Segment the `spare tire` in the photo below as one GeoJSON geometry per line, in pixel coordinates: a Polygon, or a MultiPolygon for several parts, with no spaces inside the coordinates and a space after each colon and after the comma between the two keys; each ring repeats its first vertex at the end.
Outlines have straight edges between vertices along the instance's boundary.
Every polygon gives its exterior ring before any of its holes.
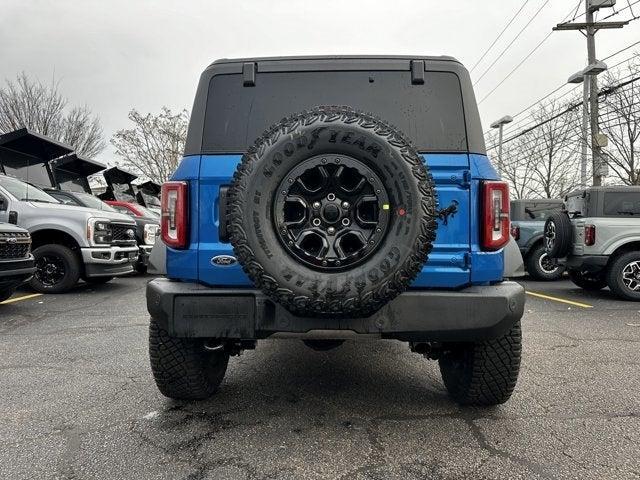
{"type": "Polygon", "coordinates": [[[230,237],[236,257],[251,280],[270,297],[295,314],[310,316],[360,316],[372,313],[406,289],[427,260],[436,232],[436,199],[433,181],[421,157],[404,134],[377,117],[345,107],[322,106],[285,118],[268,129],[243,156],[229,191],[228,214],[230,237]]]}
{"type": "Polygon", "coordinates": [[[567,256],[572,244],[572,227],[570,219],[565,211],[555,211],[550,214],[545,223],[544,230],[544,240],[545,250],[549,258],[562,258],[567,256]]]}

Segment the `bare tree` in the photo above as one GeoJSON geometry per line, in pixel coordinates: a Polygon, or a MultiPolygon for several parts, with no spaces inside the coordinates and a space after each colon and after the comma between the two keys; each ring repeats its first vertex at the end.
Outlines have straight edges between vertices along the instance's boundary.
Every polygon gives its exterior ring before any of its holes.
{"type": "Polygon", "coordinates": [[[535,163],[533,157],[525,153],[527,139],[523,136],[508,143],[503,146],[501,175],[503,179],[509,182],[510,190],[510,197],[513,199],[518,199],[536,197],[536,182],[534,176],[535,170],[535,163]]]}
{"type": "Polygon", "coordinates": [[[539,106],[532,116],[538,122],[539,126],[529,132],[530,142],[527,153],[534,159],[534,177],[538,186],[536,190],[542,196],[548,198],[561,197],[580,185],[579,156],[580,137],[577,127],[579,121],[576,108],[552,101],[547,104],[539,106]]]}
{"type": "Polygon", "coordinates": [[[32,80],[23,72],[17,76],[15,81],[6,80],[4,88],[0,88],[0,133],[5,133],[18,129],[26,127],[40,134],[48,136],[70,145],[80,154],[90,157],[97,155],[105,148],[102,129],[99,119],[85,106],[69,108],[67,99],[59,92],[57,83],[53,82],[49,85],[45,85],[37,80],[32,80]]]}
{"type": "Polygon", "coordinates": [[[600,110],[599,123],[600,131],[608,137],[608,146],[602,150],[605,162],[622,183],[629,185],[640,185],[640,87],[639,82],[631,80],[640,78],[640,60],[636,58],[636,61],[629,64],[625,71],[616,73],[607,73],[602,97],[600,101],[600,110]]]}
{"type": "Polygon", "coordinates": [[[150,113],[143,115],[136,110],[131,110],[128,117],[134,124],[134,128],[119,130],[110,141],[116,149],[116,153],[122,160],[118,164],[133,170],[154,181],[163,182],[174,172],[183,153],[189,119],[188,110],[184,110],[174,115],[169,108],[163,107],[161,112],[156,115],[150,113]]]}
{"type": "Polygon", "coordinates": [[[579,185],[579,155],[580,135],[578,129],[577,109],[571,105],[563,105],[552,101],[546,104],[538,106],[531,114],[533,125],[517,135],[512,140],[505,143],[503,147],[502,176],[509,182],[513,198],[552,198],[561,197],[579,185]]]}

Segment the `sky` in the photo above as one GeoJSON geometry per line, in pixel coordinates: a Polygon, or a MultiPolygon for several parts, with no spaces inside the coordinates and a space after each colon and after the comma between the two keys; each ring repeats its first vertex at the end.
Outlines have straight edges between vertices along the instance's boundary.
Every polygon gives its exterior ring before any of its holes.
{"type": "MultiPolygon", "coordinates": [[[[0,0],[0,81],[13,78],[22,71],[45,82],[55,79],[70,103],[87,105],[101,120],[107,142],[118,129],[131,127],[126,115],[133,107],[142,112],[158,112],[164,104],[173,110],[190,109],[200,73],[214,59],[239,57],[332,54],[452,55],[471,68],[526,0],[452,0],[444,1],[416,0],[326,0],[322,1],[266,0],[229,1],[171,0],[0,0]]],[[[554,32],[499,88],[479,105],[484,129],[494,120],[508,114],[514,115],[565,82],[568,76],[586,66],[586,39],[576,31],[554,32]]],[[[552,27],[573,12],[578,4],[577,0],[528,0],[521,12],[493,49],[472,73],[472,79],[477,80],[532,17],[541,11],[475,87],[478,101],[491,91],[550,31],[552,27]]],[[[602,30],[597,35],[595,48],[599,59],[640,40],[640,19],[619,30],[602,30]]],[[[113,148],[109,146],[97,159],[109,163],[114,160],[113,148]]],[[[609,65],[639,50],[640,46],[611,59],[609,65]]],[[[626,19],[630,14],[628,9],[610,20],[626,19]]],[[[619,0],[618,8],[626,7],[627,1],[619,0]]],[[[634,9],[634,15],[640,15],[639,3],[634,9]]]]}

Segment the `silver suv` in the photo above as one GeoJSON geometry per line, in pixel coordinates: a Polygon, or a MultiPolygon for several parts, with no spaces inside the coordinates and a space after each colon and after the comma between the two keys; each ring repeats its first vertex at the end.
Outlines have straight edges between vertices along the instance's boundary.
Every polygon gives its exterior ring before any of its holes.
{"type": "Polygon", "coordinates": [[[607,286],[618,296],[627,300],[640,301],[640,186],[616,186],[612,187],[593,187],[573,192],[566,197],[563,211],[553,213],[546,221],[544,230],[545,246],[548,256],[565,265],[571,279],[576,285],[589,290],[598,290],[607,286]]]}

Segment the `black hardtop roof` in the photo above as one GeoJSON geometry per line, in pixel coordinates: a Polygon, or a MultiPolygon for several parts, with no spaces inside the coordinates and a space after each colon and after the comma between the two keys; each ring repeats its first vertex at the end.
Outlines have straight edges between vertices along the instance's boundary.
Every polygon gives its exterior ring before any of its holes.
{"type": "Polygon", "coordinates": [[[623,192],[640,193],[640,185],[636,185],[632,186],[628,185],[612,185],[610,186],[592,186],[585,188],[577,189],[567,194],[565,198],[577,196],[581,196],[588,192],[594,191],[611,192],[623,192]]]}
{"type": "MultiPolygon", "coordinates": [[[[458,60],[450,56],[398,55],[320,55],[316,56],[280,56],[268,57],[224,58],[214,61],[201,74],[192,109],[184,155],[203,154],[203,134],[210,83],[216,75],[242,74],[244,86],[252,87],[262,74],[296,72],[353,71],[390,71],[401,72],[410,71],[412,76],[420,77],[420,71],[453,73],[459,78],[464,111],[464,120],[466,129],[467,151],[473,153],[486,154],[485,142],[476,101],[469,72],[458,60]]],[[[421,83],[418,77],[415,83],[421,83]]]]}
{"type": "Polygon", "coordinates": [[[106,165],[79,155],[72,153],[72,154],[62,157],[52,162],[53,169],[64,169],[64,170],[72,173],[76,173],[82,176],[88,176],[99,172],[105,169],[106,165]]]}
{"type": "Polygon", "coordinates": [[[22,128],[17,130],[0,135],[0,146],[10,150],[26,154],[37,158],[44,162],[69,154],[74,151],[72,147],[49,137],[32,131],[27,128],[22,128]]]}
{"type": "Polygon", "coordinates": [[[252,62],[256,63],[263,62],[291,62],[302,61],[307,62],[312,61],[316,61],[324,63],[328,61],[335,61],[346,62],[352,60],[362,60],[366,61],[373,60],[422,60],[426,62],[435,61],[446,61],[460,63],[458,60],[450,56],[435,56],[413,55],[310,55],[306,56],[284,56],[262,57],[230,58],[224,58],[218,59],[211,63],[209,67],[219,64],[232,63],[243,63],[252,62]]]}
{"type": "Polygon", "coordinates": [[[104,171],[103,175],[108,184],[129,184],[138,177],[134,174],[118,167],[112,167],[104,171]]]}
{"type": "Polygon", "coordinates": [[[160,193],[161,191],[161,185],[155,182],[149,180],[136,185],[137,188],[145,193],[151,194],[152,195],[156,195],[160,193]]]}

